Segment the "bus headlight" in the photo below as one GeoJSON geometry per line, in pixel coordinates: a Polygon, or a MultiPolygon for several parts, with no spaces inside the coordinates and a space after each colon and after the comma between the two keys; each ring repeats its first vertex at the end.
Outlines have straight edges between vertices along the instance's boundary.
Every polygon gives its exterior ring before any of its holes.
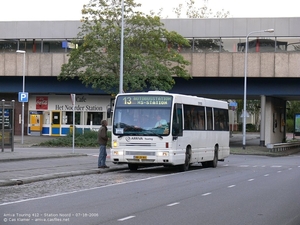
{"type": "Polygon", "coordinates": [[[114,147],[118,147],[118,144],[116,140],[113,140],[112,146],[114,147]]]}
{"type": "Polygon", "coordinates": [[[169,152],[159,152],[158,151],[157,156],[161,156],[159,157],[164,156],[169,156],[169,152]]]}

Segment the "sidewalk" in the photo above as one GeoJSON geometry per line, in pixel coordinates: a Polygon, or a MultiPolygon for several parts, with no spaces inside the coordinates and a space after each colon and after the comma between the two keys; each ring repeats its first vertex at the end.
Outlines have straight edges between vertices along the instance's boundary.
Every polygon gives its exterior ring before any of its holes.
{"type": "MultiPolygon", "coordinates": [[[[35,146],[40,143],[56,137],[46,137],[24,136],[23,145],[21,143],[21,136],[14,136],[14,149],[13,153],[8,147],[4,152],[0,152],[0,161],[1,165],[0,170],[0,186],[18,185],[38,181],[56,178],[90,174],[97,174],[127,169],[127,165],[117,165],[112,163],[109,154],[107,158],[107,165],[111,168],[107,169],[98,169],[97,165],[99,150],[98,148],[48,148],[35,146]]],[[[273,156],[283,156],[300,152],[299,148],[292,149],[281,152],[271,152],[265,147],[259,146],[259,134],[255,133],[251,133],[246,135],[246,149],[242,149],[242,134],[235,134],[230,138],[231,154],[247,154],[273,156]]],[[[111,152],[108,148],[108,154],[111,152]]]]}
{"type": "MultiPolygon", "coordinates": [[[[111,168],[105,169],[98,169],[98,162],[99,148],[65,148],[61,147],[57,148],[49,148],[36,146],[40,143],[54,138],[56,137],[50,137],[24,136],[23,141],[23,146],[21,143],[21,136],[14,136],[14,150],[12,153],[11,148],[6,148],[3,153],[0,150],[0,161],[1,165],[0,170],[0,187],[3,186],[17,185],[29,183],[37,181],[73,176],[92,174],[98,174],[120,170],[129,168],[125,165],[117,165],[112,163],[110,159],[110,155],[107,156],[107,165],[111,168]]],[[[111,149],[107,149],[108,155],[111,149]]]]}

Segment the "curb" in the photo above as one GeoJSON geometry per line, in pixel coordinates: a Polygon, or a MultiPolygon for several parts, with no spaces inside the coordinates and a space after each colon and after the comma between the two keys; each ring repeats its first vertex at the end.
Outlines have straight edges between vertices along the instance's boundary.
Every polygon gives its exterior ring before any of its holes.
{"type": "Polygon", "coordinates": [[[47,159],[56,158],[60,158],[77,157],[88,156],[88,154],[74,153],[76,154],[71,153],[69,154],[55,155],[39,156],[34,156],[26,157],[16,158],[0,159],[0,162],[9,162],[16,161],[33,160],[47,159]]]}
{"type": "Polygon", "coordinates": [[[27,184],[39,181],[51,180],[52,179],[70,177],[85,175],[96,174],[100,174],[128,169],[128,167],[126,166],[121,166],[123,167],[115,168],[111,168],[103,170],[101,169],[84,170],[78,171],[63,172],[44,175],[39,175],[37,176],[20,179],[12,179],[8,180],[0,181],[0,187],[10,186],[27,184]]]}

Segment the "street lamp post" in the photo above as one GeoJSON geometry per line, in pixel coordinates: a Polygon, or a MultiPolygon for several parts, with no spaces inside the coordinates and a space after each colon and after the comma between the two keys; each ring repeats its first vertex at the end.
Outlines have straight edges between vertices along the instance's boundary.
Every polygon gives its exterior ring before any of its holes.
{"type": "MultiPolygon", "coordinates": [[[[17,50],[16,53],[24,54],[23,55],[23,78],[22,91],[24,94],[25,90],[25,71],[26,55],[26,51],[22,50],[17,50]]],[[[22,102],[22,106],[21,123],[21,143],[23,146],[24,140],[24,102],[22,102]]]]}
{"type": "Polygon", "coordinates": [[[121,28],[121,40],[120,57],[120,74],[119,93],[122,93],[123,91],[123,50],[124,52],[123,48],[124,44],[123,41],[124,43],[124,0],[122,0],[122,11],[121,28]]]}
{"type": "Polygon", "coordinates": [[[270,33],[274,32],[274,29],[267,29],[265,30],[253,31],[247,34],[249,35],[246,36],[245,51],[245,58],[244,75],[244,100],[242,116],[243,116],[243,149],[247,148],[246,147],[246,104],[247,86],[247,68],[248,54],[248,40],[249,36],[255,33],[269,32],[270,33]]]}

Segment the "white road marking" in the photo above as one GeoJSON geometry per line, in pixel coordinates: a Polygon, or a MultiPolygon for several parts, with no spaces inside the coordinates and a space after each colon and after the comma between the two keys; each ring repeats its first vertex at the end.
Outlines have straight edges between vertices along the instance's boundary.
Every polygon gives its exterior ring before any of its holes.
{"type": "Polygon", "coordinates": [[[270,167],[274,168],[281,168],[283,166],[275,165],[270,167]]]}
{"type": "Polygon", "coordinates": [[[123,218],[117,220],[119,221],[123,221],[134,218],[136,216],[130,216],[123,218]]]}
{"type": "Polygon", "coordinates": [[[228,188],[231,188],[237,186],[235,185],[232,185],[228,186],[228,188]]]}
{"type": "Polygon", "coordinates": [[[255,179],[249,179],[248,181],[250,182],[254,180],[255,179]]]}
{"type": "Polygon", "coordinates": [[[268,174],[263,175],[266,177],[270,175],[268,174]]]}
{"type": "Polygon", "coordinates": [[[277,173],[281,173],[283,171],[277,171],[277,173]]]}
{"type": "Polygon", "coordinates": [[[240,165],[240,167],[249,167],[249,165],[240,165]]]}
{"type": "Polygon", "coordinates": [[[168,204],[167,206],[174,206],[180,204],[179,202],[175,202],[175,203],[168,204]]]}
{"type": "Polygon", "coordinates": [[[207,196],[211,194],[212,193],[204,193],[206,194],[202,194],[202,196],[207,196]]]}

